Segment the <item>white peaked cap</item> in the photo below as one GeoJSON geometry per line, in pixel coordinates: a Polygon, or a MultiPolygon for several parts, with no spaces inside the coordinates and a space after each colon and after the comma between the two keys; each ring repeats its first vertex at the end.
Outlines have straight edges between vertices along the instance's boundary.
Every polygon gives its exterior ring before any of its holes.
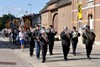
{"type": "Polygon", "coordinates": [[[44,33],[45,31],[46,30],[41,30],[41,33],[44,33]]]}

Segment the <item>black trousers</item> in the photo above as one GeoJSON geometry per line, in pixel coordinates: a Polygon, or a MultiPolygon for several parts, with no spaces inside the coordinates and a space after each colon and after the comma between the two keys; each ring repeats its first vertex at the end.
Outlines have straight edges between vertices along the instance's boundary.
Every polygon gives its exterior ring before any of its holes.
{"type": "Polygon", "coordinates": [[[54,44],[54,40],[50,40],[49,47],[49,53],[52,54],[53,54],[53,50],[54,44]]]}
{"type": "Polygon", "coordinates": [[[47,44],[43,45],[41,45],[42,51],[42,61],[45,61],[46,59],[47,48],[47,44]]]}
{"type": "Polygon", "coordinates": [[[33,55],[35,43],[31,42],[30,43],[30,56],[32,56],[33,55]]]}
{"type": "Polygon", "coordinates": [[[93,41],[86,40],[85,47],[86,45],[86,52],[87,56],[90,56],[93,46],[93,41]]]}
{"type": "Polygon", "coordinates": [[[90,56],[93,46],[91,45],[86,45],[86,52],[87,56],[90,56]]]}
{"type": "Polygon", "coordinates": [[[64,59],[67,59],[67,56],[69,52],[70,48],[70,46],[68,45],[62,44],[63,53],[64,57],[64,59]]]}
{"type": "Polygon", "coordinates": [[[32,47],[30,47],[30,56],[34,55],[33,54],[34,48],[32,47]]]}
{"type": "Polygon", "coordinates": [[[72,44],[73,54],[77,53],[76,52],[77,43],[73,42],[72,44]]]}

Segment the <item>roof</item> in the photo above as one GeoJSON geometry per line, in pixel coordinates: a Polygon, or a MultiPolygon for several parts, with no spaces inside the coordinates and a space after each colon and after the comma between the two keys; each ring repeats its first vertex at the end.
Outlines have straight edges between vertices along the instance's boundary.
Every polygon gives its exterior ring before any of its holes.
{"type": "Polygon", "coordinates": [[[59,0],[56,5],[56,7],[60,7],[71,3],[71,0],[59,0]]]}
{"type": "Polygon", "coordinates": [[[48,9],[47,9],[49,5],[52,5],[50,4],[56,3],[56,8],[59,8],[60,7],[71,3],[71,0],[51,0],[45,5],[47,6],[43,6],[45,7],[39,12],[42,13],[48,11],[48,9]]]}
{"type": "Polygon", "coordinates": [[[48,5],[44,6],[44,8],[39,12],[41,13],[47,11],[48,5]]]}
{"type": "Polygon", "coordinates": [[[51,0],[46,4],[50,5],[57,2],[58,1],[60,0],[51,0]]]}
{"type": "Polygon", "coordinates": [[[59,0],[51,0],[45,5],[47,6],[43,6],[45,7],[39,12],[42,13],[44,12],[47,11],[48,6],[52,4],[57,2],[59,0]]]}
{"type": "Polygon", "coordinates": [[[41,14],[34,14],[32,18],[34,19],[41,16],[39,15],[41,14]]]}
{"type": "Polygon", "coordinates": [[[25,18],[28,19],[34,19],[40,16],[40,14],[32,14],[34,15],[29,15],[23,16],[24,20],[25,18]]]}

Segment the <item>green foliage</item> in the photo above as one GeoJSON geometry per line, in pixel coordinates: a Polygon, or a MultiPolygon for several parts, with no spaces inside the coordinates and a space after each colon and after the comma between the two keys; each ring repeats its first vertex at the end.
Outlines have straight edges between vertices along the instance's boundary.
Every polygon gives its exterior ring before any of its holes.
{"type": "Polygon", "coordinates": [[[4,28],[6,25],[5,24],[10,21],[11,21],[16,18],[14,15],[10,14],[4,14],[2,18],[1,20],[0,18],[0,24],[2,24],[0,27],[0,29],[4,28]]]}
{"type": "Polygon", "coordinates": [[[2,25],[2,20],[0,20],[0,28],[2,25]]]}
{"type": "Polygon", "coordinates": [[[3,27],[2,18],[0,18],[0,31],[3,27]]]}

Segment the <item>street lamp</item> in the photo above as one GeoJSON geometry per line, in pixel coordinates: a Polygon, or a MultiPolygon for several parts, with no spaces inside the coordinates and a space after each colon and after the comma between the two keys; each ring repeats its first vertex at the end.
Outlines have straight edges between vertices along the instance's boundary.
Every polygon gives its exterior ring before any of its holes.
{"type": "Polygon", "coordinates": [[[32,14],[32,5],[31,4],[27,4],[30,6],[30,14],[32,14]]]}
{"type": "Polygon", "coordinates": [[[25,12],[27,16],[28,11],[25,11],[25,12]]]}

